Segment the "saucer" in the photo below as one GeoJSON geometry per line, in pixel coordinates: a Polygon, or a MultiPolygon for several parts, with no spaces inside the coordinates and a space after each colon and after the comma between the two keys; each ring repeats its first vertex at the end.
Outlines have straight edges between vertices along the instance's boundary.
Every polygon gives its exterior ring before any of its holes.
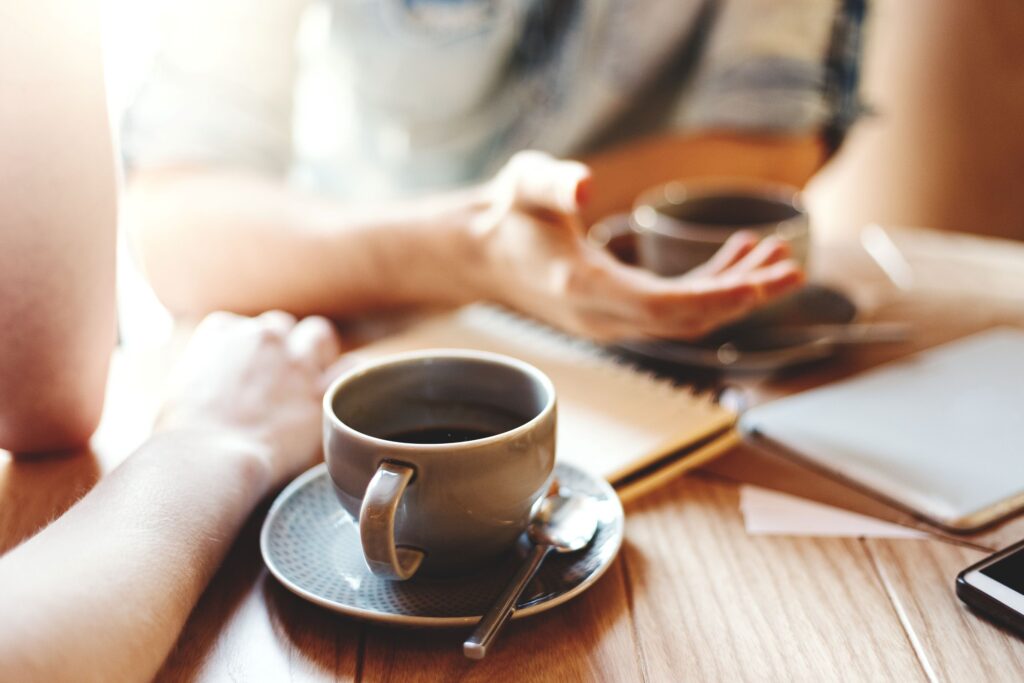
{"type": "Polygon", "coordinates": [[[836,344],[824,336],[815,336],[813,331],[806,334],[793,333],[802,329],[813,330],[815,326],[851,324],[857,314],[857,307],[843,292],[822,285],[810,284],[790,296],[714,333],[705,339],[693,343],[673,340],[644,340],[619,342],[612,348],[643,360],[673,365],[742,372],[770,372],[827,358],[836,352],[836,344]]]}
{"type": "MultiPolygon", "coordinates": [[[[416,578],[406,581],[389,581],[372,575],[363,560],[356,521],[339,505],[324,463],[301,475],[281,492],[269,511],[260,535],[261,553],[270,572],[291,592],[328,609],[358,618],[394,624],[421,626],[458,626],[475,624],[503,589],[524,557],[530,543],[523,534],[516,548],[491,565],[472,574],[450,579],[416,578]]],[[[599,524],[594,538],[587,548],[575,554],[550,555],[522,596],[513,618],[539,613],[563,603],[586,590],[608,569],[620,549],[624,528],[623,508],[612,487],[603,479],[565,463],[557,463],[554,473],[562,487],[595,496],[599,524]]]]}

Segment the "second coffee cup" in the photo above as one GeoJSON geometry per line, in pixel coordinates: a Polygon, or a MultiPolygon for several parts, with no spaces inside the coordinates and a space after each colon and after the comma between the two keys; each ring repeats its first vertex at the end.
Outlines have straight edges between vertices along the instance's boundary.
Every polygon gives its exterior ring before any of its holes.
{"type": "Polygon", "coordinates": [[[395,355],[357,367],[335,381],[324,397],[324,451],[328,469],[341,505],[359,520],[361,544],[368,567],[378,576],[402,580],[417,574],[447,575],[468,572],[510,548],[528,524],[533,507],[547,487],[555,459],[556,400],[553,383],[540,370],[513,358],[491,353],[443,349],[395,355]]]}
{"type": "Polygon", "coordinates": [[[637,199],[630,214],[610,217],[595,225],[590,231],[590,240],[643,267],[665,277],[681,275],[709,260],[731,235],[741,230],[750,231],[760,238],[774,236],[788,243],[794,260],[806,266],[809,243],[809,222],[796,187],[744,178],[705,178],[669,182],[642,193],[637,199]]]}

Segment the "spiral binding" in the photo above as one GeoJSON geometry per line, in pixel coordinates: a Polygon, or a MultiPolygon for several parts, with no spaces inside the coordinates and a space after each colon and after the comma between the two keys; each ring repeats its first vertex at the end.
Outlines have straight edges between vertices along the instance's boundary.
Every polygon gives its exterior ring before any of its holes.
{"type": "Polygon", "coordinates": [[[535,343],[544,345],[549,350],[566,354],[577,353],[572,359],[599,372],[616,376],[617,380],[633,385],[645,391],[653,391],[667,398],[677,399],[684,395],[697,404],[717,405],[713,391],[698,391],[692,386],[660,376],[591,341],[567,334],[535,319],[525,317],[506,308],[493,304],[474,304],[461,310],[456,314],[472,326],[494,332],[496,327],[506,327],[510,333],[508,337],[518,336],[531,338],[535,343]]]}

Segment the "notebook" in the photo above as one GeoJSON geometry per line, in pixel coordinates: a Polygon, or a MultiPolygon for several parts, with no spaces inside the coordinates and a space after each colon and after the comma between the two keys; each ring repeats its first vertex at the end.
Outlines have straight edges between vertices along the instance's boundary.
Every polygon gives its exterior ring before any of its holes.
{"type": "Polygon", "coordinates": [[[560,334],[549,328],[490,305],[473,305],[423,321],[405,331],[359,349],[359,353],[372,356],[430,348],[456,348],[481,350],[505,354],[532,364],[548,374],[556,387],[558,406],[557,459],[585,468],[609,480],[623,500],[629,500],[724,452],[739,440],[734,429],[736,414],[716,404],[710,396],[701,395],[627,365],[595,344],[560,334]]]}
{"type": "Polygon", "coordinates": [[[1024,329],[996,328],[913,355],[837,383],[771,402],[748,411],[740,421],[740,431],[754,440],[947,530],[958,532],[973,531],[1024,507],[1024,329]]]}

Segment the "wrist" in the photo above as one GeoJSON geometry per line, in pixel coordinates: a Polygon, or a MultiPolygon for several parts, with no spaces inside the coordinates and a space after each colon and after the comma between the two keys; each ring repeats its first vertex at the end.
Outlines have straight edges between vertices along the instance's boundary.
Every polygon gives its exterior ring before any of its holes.
{"type": "Polygon", "coordinates": [[[268,447],[256,440],[229,429],[209,426],[181,426],[157,432],[146,443],[147,450],[156,451],[161,458],[173,459],[175,463],[188,468],[202,479],[215,476],[229,482],[248,499],[249,503],[254,504],[264,497],[271,488],[273,476],[268,447]]]}
{"type": "Polygon", "coordinates": [[[494,297],[493,272],[488,253],[489,236],[486,226],[495,208],[487,185],[479,185],[412,202],[404,208],[404,247],[394,252],[395,259],[380,259],[388,265],[386,278],[392,291],[401,291],[402,297],[407,303],[457,305],[494,297]]]}
{"type": "Polygon", "coordinates": [[[474,301],[482,300],[497,301],[499,297],[498,282],[494,275],[501,270],[494,264],[493,235],[496,220],[495,216],[500,210],[491,185],[483,184],[466,190],[463,199],[464,203],[457,228],[458,234],[457,239],[461,246],[464,269],[464,286],[470,299],[474,301]]]}
{"type": "Polygon", "coordinates": [[[500,278],[495,276],[501,272],[501,264],[495,260],[501,253],[495,247],[495,233],[499,220],[506,210],[495,191],[492,183],[485,183],[459,192],[461,203],[457,218],[453,223],[455,234],[452,241],[458,246],[450,251],[459,262],[451,266],[461,272],[459,285],[465,299],[464,303],[483,300],[501,302],[500,278]]]}

